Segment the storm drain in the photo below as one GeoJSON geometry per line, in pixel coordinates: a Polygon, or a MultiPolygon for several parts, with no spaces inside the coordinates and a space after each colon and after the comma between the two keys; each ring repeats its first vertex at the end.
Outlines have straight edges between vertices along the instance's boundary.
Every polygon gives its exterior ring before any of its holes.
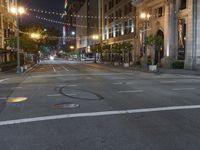
{"type": "Polygon", "coordinates": [[[28,99],[27,97],[10,97],[12,98],[8,98],[6,102],[11,103],[17,103],[25,101],[29,100],[28,99]]]}
{"type": "Polygon", "coordinates": [[[52,107],[59,109],[65,109],[66,108],[67,109],[71,109],[80,107],[80,105],[78,104],[67,102],[66,103],[62,103],[56,104],[52,107]]]}

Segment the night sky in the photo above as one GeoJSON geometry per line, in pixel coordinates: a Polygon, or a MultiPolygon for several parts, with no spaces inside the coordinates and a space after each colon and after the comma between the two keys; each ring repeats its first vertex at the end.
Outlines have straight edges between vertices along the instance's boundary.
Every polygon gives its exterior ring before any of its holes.
{"type": "MultiPolygon", "coordinates": [[[[64,9],[64,0],[23,0],[23,5],[24,5],[29,8],[36,9],[44,10],[52,12],[54,11],[55,12],[63,13],[64,9]]],[[[54,15],[48,15],[40,13],[33,12],[29,11],[30,16],[26,16],[23,22],[23,24],[35,22],[39,22],[48,26],[53,27],[51,26],[58,28],[56,29],[62,30],[62,25],[57,24],[48,22],[47,21],[43,21],[35,18],[36,15],[41,17],[45,17],[45,18],[54,20],[63,22],[60,16],[54,15]]]]}

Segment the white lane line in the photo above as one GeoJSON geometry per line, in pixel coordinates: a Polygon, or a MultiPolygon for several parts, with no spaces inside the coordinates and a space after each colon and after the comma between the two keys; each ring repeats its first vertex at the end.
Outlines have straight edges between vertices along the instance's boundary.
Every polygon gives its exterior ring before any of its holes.
{"type": "Polygon", "coordinates": [[[0,100],[6,100],[8,98],[4,97],[0,97],[0,100]]]}
{"type": "Polygon", "coordinates": [[[142,90],[131,90],[127,91],[118,91],[118,93],[141,93],[145,91],[142,90]]]}
{"type": "Polygon", "coordinates": [[[56,69],[53,67],[52,67],[54,72],[56,72],[56,69]]]}
{"type": "Polygon", "coordinates": [[[111,78],[111,80],[126,80],[126,78],[111,78]]]}
{"type": "Polygon", "coordinates": [[[77,96],[77,94],[72,94],[68,93],[70,94],[66,94],[64,95],[71,96],[77,96]]]}
{"type": "Polygon", "coordinates": [[[112,83],[115,85],[122,85],[124,83],[120,82],[116,82],[118,83],[112,83]]]}
{"type": "Polygon", "coordinates": [[[132,82],[126,82],[126,85],[131,85],[135,83],[132,82]]]}
{"type": "Polygon", "coordinates": [[[197,88],[175,88],[171,90],[176,91],[182,91],[191,90],[195,90],[197,88]]]}
{"type": "Polygon", "coordinates": [[[69,114],[57,115],[51,116],[47,116],[31,118],[20,119],[14,120],[0,121],[0,126],[12,125],[24,123],[39,122],[43,121],[56,120],[62,119],[75,118],[92,117],[103,116],[120,115],[134,114],[141,113],[159,112],[170,111],[187,110],[196,109],[200,109],[200,105],[190,105],[186,106],[173,106],[167,107],[149,108],[137,109],[125,110],[111,111],[97,112],[83,113],[69,114]]]}
{"type": "Polygon", "coordinates": [[[69,70],[65,67],[64,66],[62,67],[65,71],[69,72],[69,70]]]}
{"type": "Polygon", "coordinates": [[[64,85],[56,85],[56,87],[65,87],[67,85],[62,84],[64,85]]]}
{"type": "Polygon", "coordinates": [[[4,78],[6,79],[1,79],[0,82],[1,83],[10,79],[11,78],[4,78]]]}
{"type": "Polygon", "coordinates": [[[66,85],[69,87],[77,87],[79,85],[66,85]]]}
{"type": "Polygon", "coordinates": [[[24,87],[12,87],[15,89],[22,89],[24,87]]]}
{"type": "Polygon", "coordinates": [[[161,81],[160,83],[166,84],[171,83],[177,83],[177,81],[161,81]]]}
{"type": "Polygon", "coordinates": [[[63,96],[61,94],[53,94],[49,95],[46,96],[50,97],[52,97],[63,96]]]}

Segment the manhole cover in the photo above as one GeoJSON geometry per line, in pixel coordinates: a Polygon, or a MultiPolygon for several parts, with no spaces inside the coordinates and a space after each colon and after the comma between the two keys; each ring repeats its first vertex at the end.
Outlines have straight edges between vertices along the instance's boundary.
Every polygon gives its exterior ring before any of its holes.
{"type": "Polygon", "coordinates": [[[78,104],[76,104],[68,102],[66,103],[55,104],[53,107],[55,108],[62,109],[67,108],[71,108],[71,109],[80,107],[80,105],[78,104]]]}
{"type": "Polygon", "coordinates": [[[16,103],[26,101],[29,99],[26,97],[11,97],[13,98],[8,98],[7,101],[9,103],[16,103]]]}

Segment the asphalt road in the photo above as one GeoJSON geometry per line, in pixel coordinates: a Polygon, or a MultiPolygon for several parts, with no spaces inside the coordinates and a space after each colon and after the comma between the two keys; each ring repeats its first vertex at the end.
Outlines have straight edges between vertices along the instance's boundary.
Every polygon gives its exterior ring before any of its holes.
{"type": "Polygon", "coordinates": [[[101,65],[89,63],[66,62],[65,60],[44,61],[32,70],[24,75],[11,77],[3,76],[0,77],[0,150],[199,150],[200,144],[200,76],[168,74],[157,74],[107,67],[101,65]],[[17,97],[24,97],[29,98],[25,101],[16,103],[11,103],[6,100],[17,97]]]}

